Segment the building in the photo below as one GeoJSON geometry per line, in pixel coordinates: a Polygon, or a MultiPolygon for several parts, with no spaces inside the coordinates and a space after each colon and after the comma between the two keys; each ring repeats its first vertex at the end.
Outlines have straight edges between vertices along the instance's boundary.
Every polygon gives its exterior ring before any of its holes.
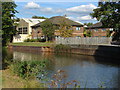
{"type": "MultiPolygon", "coordinates": [[[[112,33],[113,29],[114,28],[104,28],[101,22],[97,22],[99,23],[96,23],[90,26],[86,27],[86,31],[91,31],[92,37],[105,37],[109,36],[108,33],[112,33]]],[[[110,34],[110,36],[111,36],[111,35],[110,34]]]]}
{"type": "Polygon", "coordinates": [[[32,30],[31,26],[36,25],[34,24],[40,23],[46,19],[29,19],[25,18],[27,19],[24,18],[22,19],[20,19],[19,23],[18,21],[18,26],[16,28],[18,32],[16,33],[18,34],[13,37],[13,43],[18,42],[22,42],[26,39],[28,38],[32,38],[32,34],[31,36],[32,32],[32,30]]]}
{"type": "MultiPolygon", "coordinates": [[[[73,37],[83,37],[84,36],[83,33],[84,29],[83,24],[82,24],[78,22],[76,22],[67,18],[63,16],[54,16],[56,17],[52,17],[46,20],[50,21],[53,25],[61,26],[59,25],[63,22],[65,22],[71,26],[72,26],[73,31],[72,36],[73,37]]],[[[44,37],[44,34],[42,32],[42,28],[40,27],[41,23],[39,23],[37,24],[32,26],[32,38],[37,39],[35,38],[40,38],[44,37]]],[[[57,31],[56,29],[54,33],[55,37],[60,37],[60,33],[58,28],[57,31]]]]}

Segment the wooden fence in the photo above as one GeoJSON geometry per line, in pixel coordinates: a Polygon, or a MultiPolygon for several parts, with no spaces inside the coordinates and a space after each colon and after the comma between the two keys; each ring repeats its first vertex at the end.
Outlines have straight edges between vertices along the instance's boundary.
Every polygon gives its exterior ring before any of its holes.
{"type": "Polygon", "coordinates": [[[110,43],[112,39],[111,37],[82,37],[84,38],[78,37],[70,37],[68,38],[58,37],[55,39],[55,43],[58,44],[78,44],[91,45],[100,45],[104,44],[102,45],[106,44],[110,44],[110,43]]]}

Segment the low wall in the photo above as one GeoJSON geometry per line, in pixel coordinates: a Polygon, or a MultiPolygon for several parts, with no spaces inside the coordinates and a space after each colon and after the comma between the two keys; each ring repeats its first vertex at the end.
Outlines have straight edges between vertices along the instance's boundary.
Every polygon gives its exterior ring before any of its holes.
{"type": "Polygon", "coordinates": [[[110,44],[112,40],[112,38],[110,37],[69,37],[67,38],[59,37],[55,39],[55,43],[58,44],[73,44],[77,45],[78,44],[91,45],[95,45],[106,44],[110,44]]]}
{"type": "Polygon", "coordinates": [[[48,47],[44,46],[46,47],[42,47],[38,46],[40,47],[36,46],[9,46],[9,49],[11,49],[19,51],[27,51],[34,52],[32,51],[37,52],[64,52],[77,54],[90,55],[100,56],[110,58],[116,59],[120,59],[120,55],[119,57],[120,53],[120,46],[113,46],[109,45],[111,46],[105,45],[70,45],[70,48],[68,49],[63,49],[55,51],[54,48],[48,47]]]}
{"type": "Polygon", "coordinates": [[[50,47],[44,46],[40,47],[42,46],[15,46],[9,45],[8,48],[13,50],[20,51],[37,51],[41,52],[39,51],[44,52],[53,52],[53,49],[50,47]]]}
{"type": "Polygon", "coordinates": [[[110,58],[120,59],[120,55],[119,57],[120,53],[120,46],[113,46],[109,45],[111,46],[105,45],[80,45],[76,46],[78,45],[75,45],[71,46],[72,50],[71,48],[71,53],[75,53],[87,55],[92,55],[105,57],[110,58]]]}

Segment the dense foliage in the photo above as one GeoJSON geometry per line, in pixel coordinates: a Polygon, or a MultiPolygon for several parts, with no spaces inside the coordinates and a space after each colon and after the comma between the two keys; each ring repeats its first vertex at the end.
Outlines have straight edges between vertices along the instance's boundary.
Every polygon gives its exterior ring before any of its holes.
{"type": "Polygon", "coordinates": [[[45,39],[39,39],[41,38],[35,39],[28,39],[30,38],[26,39],[25,38],[24,42],[45,42],[45,39]]]}
{"type": "Polygon", "coordinates": [[[49,19],[43,16],[32,16],[33,19],[49,19]]]}
{"type": "Polygon", "coordinates": [[[2,2],[2,39],[3,37],[2,43],[4,47],[7,43],[12,42],[13,36],[14,35],[16,34],[16,31],[14,23],[15,14],[18,12],[14,9],[18,6],[13,2],[2,2]]]}
{"type": "Polygon", "coordinates": [[[67,51],[71,51],[71,49],[70,45],[67,45],[59,44],[54,47],[55,51],[56,52],[60,52],[67,51]]]}
{"type": "Polygon", "coordinates": [[[84,25],[90,26],[94,24],[92,23],[88,22],[90,23],[84,23],[84,25]]]}
{"type": "Polygon", "coordinates": [[[59,32],[60,32],[60,36],[63,37],[71,37],[73,32],[73,29],[69,22],[65,21],[65,19],[62,19],[60,23],[59,32]]]}
{"type": "Polygon", "coordinates": [[[92,37],[92,31],[88,30],[85,29],[84,32],[84,37],[92,37]]]}
{"type": "Polygon", "coordinates": [[[97,19],[98,21],[102,22],[104,28],[105,27],[114,28],[115,33],[116,32],[113,38],[113,40],[119,40],[120,38],[120,1],[114,2],[108,2],[102,1],[104,2],[99,2],[98,6],[99,7],[93,10],[95,12],[91,14],[92,17],[97,19]]]}
{"type": "Polygon", "coordinates": [[[51,40],[54,38],[54,33],[56,28],[50,21],[46,20],[47,21],[43,21],[40,26],[41,26],[42,30],[43,33],[46,39],[46,41],[51,40]]]}
{"type": "Polygon", "coordinates": [[[13,73],[18,75],[19,76],[23,78],[27,78],[27,79],[31,77],[36,77],[38,74],[43,73],[44,75],[45,71],[46,65],[48,61],[46,60],[42,60],[44,61],[15,61],[11,62],[10,67],[10,68],[13,72],[13,73]]]}

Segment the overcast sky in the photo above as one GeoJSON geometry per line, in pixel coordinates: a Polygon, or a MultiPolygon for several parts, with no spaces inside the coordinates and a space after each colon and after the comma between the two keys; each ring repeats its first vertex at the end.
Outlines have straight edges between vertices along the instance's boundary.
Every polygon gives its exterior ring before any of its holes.
{"type": "Polygon", "coordinates": [[[27,0],[23,2],[21,1],[23,0],[17,1],[19,0],[15,0],[16,5],[17,3],[17,8],[16,8],[19,13],[15,15],[20,18],[30,18],[35,15],[38,16],[42,16],[50,18],[50,17],[55,16],[60,16],[67,15],[67,17],[75,21],[78,21],[83,23],[87,22],[91,22],[95,23],[97,22],[96,20],[91,18],[89,14],[93,12],[93,9],[97,8],[98,2],[94,2],[97,0],[88,0],[90,1],[83,0],[87,2],[79,1],[74,1],[74,2],[71,0],[72,1],[64,0],[60,0],[58,3],[58,0],[50,0],[52,1],[44,0],[35,0],[37,1],[33,0],[34,1],[27,0]]]}

